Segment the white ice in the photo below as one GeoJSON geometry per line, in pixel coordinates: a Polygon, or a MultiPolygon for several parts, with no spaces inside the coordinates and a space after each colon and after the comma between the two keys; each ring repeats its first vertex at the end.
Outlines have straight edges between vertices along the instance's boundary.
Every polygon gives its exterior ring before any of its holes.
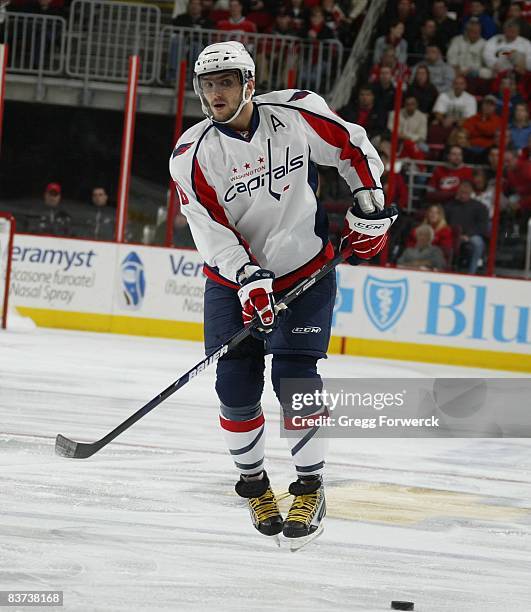
{"type": "MultiPolygon", "coordinates": [[[[531,610],[531,442],[521,439],[332,440],[327,473],[329,512],[323,537],[296,554],[277,548],[252,528],[244,503],[233,491],[236,474],[218,428],[217,403],[213,388],[214,368],[207,370],[95,456],[86,460],[63,459],[53,454],[56,433],[87,441],[98,440],[202,357],[201,344],[148,338],[37,329],[30,333],[0,332],[0,590],[64,590],[64,610],[93,611],[175,610],[270,611],[388,611],[391,600],[413,600],[417,612],[522,612],[531,610]]],[[[321,371],[328,376],[508,376],[500,372],[340,356],[321,362],[321,371]]],[[[293,473],[285,442],[278,435],[279,414],[270,384],[263,399],[268,421],[268,470],[276,491],[285,491],[293,473]]]]}

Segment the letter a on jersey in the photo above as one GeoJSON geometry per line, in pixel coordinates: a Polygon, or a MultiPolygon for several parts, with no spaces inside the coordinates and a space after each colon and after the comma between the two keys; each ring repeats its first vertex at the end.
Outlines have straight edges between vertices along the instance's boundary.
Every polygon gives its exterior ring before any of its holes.
{"type": "Polygon", "coordinates": [[[281,126],[285,128],[286,126],[283,122],[274,115],[270,113],[270,118],[272,126],[275,132],[277,132],[277,128],[281,126]]]}

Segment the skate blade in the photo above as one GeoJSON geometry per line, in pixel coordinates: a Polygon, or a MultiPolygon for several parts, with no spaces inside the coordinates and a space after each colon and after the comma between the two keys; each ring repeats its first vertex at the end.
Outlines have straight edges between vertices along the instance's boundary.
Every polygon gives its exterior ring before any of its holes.
{"type": "Polygon", "coordinates": [[[285,538],[285,540],[289,540],[290,551],[294,553],[297,552],[307,545],[309,544],[322,535],[324,528],[323,524],[320,524],[315,532],[309,535],[297,538],[285,538]]]}

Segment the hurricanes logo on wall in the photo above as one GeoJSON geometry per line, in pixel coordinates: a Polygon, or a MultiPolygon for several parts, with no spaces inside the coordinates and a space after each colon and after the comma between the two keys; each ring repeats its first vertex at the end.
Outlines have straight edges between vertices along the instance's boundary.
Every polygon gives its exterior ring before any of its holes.
{"type": "Polygon", "coordinates": [[[137,310],[141,308],[145,292],[146,284],[144,270],[144,266],[140,258],[137,253],[133,251],[128,254],[121,263],[122,302],[122,306],[131,310],[137,310]]]}
{"type": "Polygon", "coordinates": [[[373,325],[381,331],[385,331],[397,322],[403,313],[407,302],[408,294],[408,282],[406,278],[395,280],[389,280],[379,279],[370,275],[365,279],[364,290],[364,303],[366,311],[373,325]]]}

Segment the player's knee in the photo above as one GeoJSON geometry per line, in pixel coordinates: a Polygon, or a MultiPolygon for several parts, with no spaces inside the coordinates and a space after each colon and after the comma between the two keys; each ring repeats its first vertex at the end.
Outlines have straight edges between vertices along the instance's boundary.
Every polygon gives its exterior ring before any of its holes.
{"type": "Polygon", "coordinates": [[[221,359],[217,366],[216,391],[222,405],[226,407],[236,408],[240,407],[244,408],[259,405],[263,389],[264,381],[264,364],[263,359],[257,359],[250,357],[237,359],[221,359]]]}
{"type": "Polygon", "coordinates": [[[321,380],[317,370],[317,357],[302,355],[274,355],[272,363],[272,382],[275,393],[280,401],[281,400],[280,389],[282,379],[291,378],[314,379],[320,390],[321,386],[321,380]]]}

